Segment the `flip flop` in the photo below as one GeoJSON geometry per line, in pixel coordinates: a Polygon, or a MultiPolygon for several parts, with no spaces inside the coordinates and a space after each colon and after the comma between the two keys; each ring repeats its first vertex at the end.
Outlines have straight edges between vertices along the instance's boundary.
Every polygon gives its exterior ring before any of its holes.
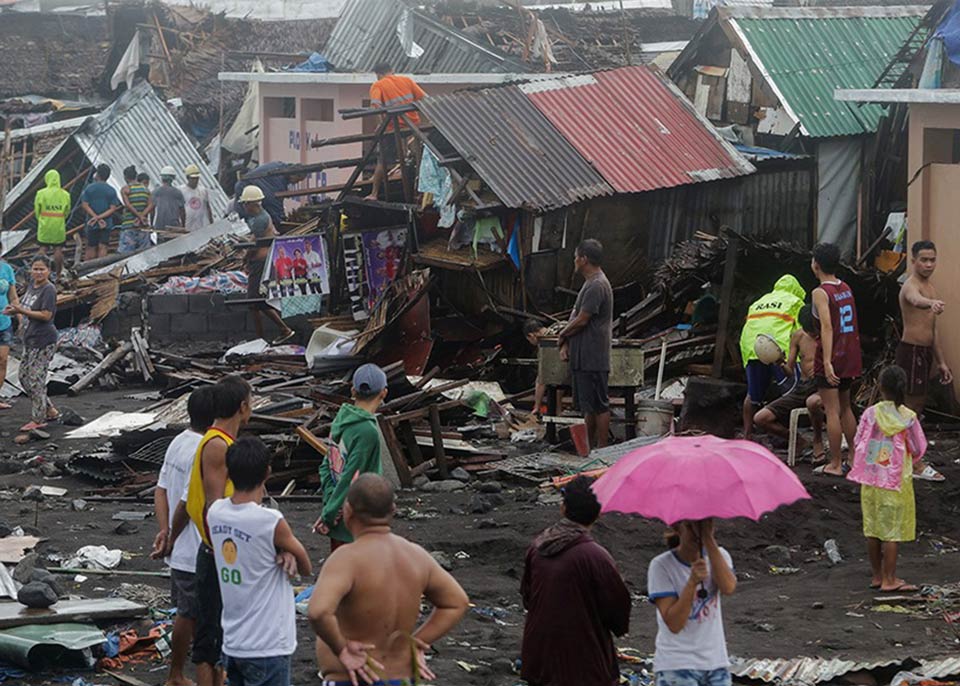
{"type": "Polygon", "coordinates": [[[12,405],[8,403],[4,402],[0,402],[0,410],[3,410],[12,409],[12,405]]]}
{"type": "Polygon", "coordinates": [[[881,588],[881,584],[877,583],[878,584],[872,583],[868,586],[870,590],[878,590],[881,588]]]}
{"type": "Polygon", "coordinates": [[[844,478],[846,471],[845,469],[842,474],[839,475],[831,473],[825,471],[827,464],[823,464],[813,469],[813,474],[817,475],[834,477],[837,478],[844,478]]]}
{"type": "Polygon", "coordinates": [[[295,330],[291,330],[286,333],[279,336],[270,342],[272,346],[278,346],[293,338],[296,334],[295,330]]]}
{"type": "Polygon", "coordinates": [[[23,432],[29,432],[38,429],[46,428],[47,424],[45,423],[37,423],[32,421],[22,426],[18,429],[23,432]]]}
{"type": "Polygon", "coordinates": [[[881,593],[908,593],[917,592],[921,589],[918,586],[904,582],[896,587],[889,589],[881,589],[881,593]]]}
{"type": "Polygon", "coordinates": [[[946,480],[945,476],[928,464],[920,473],[915,473],[913,478],[919,480],[938,482],[942,482],[946,480]]]}

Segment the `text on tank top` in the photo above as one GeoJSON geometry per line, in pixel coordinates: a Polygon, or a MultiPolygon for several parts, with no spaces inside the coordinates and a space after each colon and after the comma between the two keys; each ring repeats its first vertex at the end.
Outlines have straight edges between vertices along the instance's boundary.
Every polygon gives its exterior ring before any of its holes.
{"type": "MultiPolygon", "coordinates": [[[[834,373],[841,379],[856,378],[862,373],[862,362],[857,311],[852,289],[845,283],[839,280],[834,282],[826,282],[819,285],[827,297],[832,327],[833,348],[832,353],[834,373]]],[[[815,362],[815,374],[824,375],[822,337],[819,337],[815,362]]]]}

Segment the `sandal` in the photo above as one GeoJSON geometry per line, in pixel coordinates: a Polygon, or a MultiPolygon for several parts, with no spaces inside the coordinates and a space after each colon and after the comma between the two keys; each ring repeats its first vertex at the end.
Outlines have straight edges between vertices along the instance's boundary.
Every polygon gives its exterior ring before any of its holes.
{"type": "Polygon", "coordinates": [[[291,329],[287,332],[282,334],[276,338],[271,342],[271,346],[278,346],[288,341],[296,335],[295,331],[291,329]]]}
{"type": "Polygon", "coordinates": [[[924,468],[921,472],[914,474],[913,478],[919,480],[938,482],[942,482],[947,479],[938,471],[928,464],[924,468]]]}

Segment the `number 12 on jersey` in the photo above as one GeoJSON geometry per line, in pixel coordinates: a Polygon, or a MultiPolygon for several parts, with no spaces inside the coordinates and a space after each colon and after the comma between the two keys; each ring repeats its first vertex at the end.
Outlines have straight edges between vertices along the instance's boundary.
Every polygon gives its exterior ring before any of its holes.
{"type": "Polygon", "coordinates": [[[840,322],[840,332],[843,334],[849,334],[854,332],[853,320],[854,314],[852,305],[843,305],[839,308],[840,322]]]}

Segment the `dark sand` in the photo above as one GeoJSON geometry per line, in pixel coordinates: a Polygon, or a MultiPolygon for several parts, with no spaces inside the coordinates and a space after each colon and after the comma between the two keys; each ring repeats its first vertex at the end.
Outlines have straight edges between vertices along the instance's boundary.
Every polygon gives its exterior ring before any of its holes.
{"type": "MultiPolygon", "coordinates": [[[[784,508],[758,523],[743,521],[721,522],[717,538],[732,554],[739,578],[737,595],[724,600],[725,625],[731,654],[746,657],[788,658],[802,655],[862,659],[941,656],[956,652],[957,639],[942,617],[871,612],[877,593],[867,589],[870,578],[860,531],[858,488],[833,477],[813,477],[807,464],[797,468],[814,501],[784,508]],[[770,575],[763,551],[768,545],[783,545],[792,551],[790,564],[801,572],[787,576],[770,575]],[[835,537],[845,560],[837,566],[829,565],[822,551],[823,541],[835,537]]],[[[559,516],[556,504],[538,502],[538,491],[505,485],[503,505],[487,515],[469,514],[473,490],[449,494],[400,493],[399,506],[408,515],[396,522],[396,531],[434,551],[443,551],[453,558],[454,574],[477,606],[451,636],[436,646],[439,652],[431,661],[440,683],[506,686],[520,682],[509,668],[518,656],[524,616],[517,591],[528,541],[559,516]],[[411,519],[408,511],[438,515],[432,518],[411,519]],[[476,666],[469,674],[456,661],[476,666]],[[496,607],[497,621],[483,614],[496,607]],[[470,557],[455,559],[461,551],[470,557]]],[[[54,552],[69,553],[82,545],[97,544],[121,548],[134,556],[120,565],[124,570],[161,570],[147,555],[157,526],[151,518],[139,524],[139,533],[118,537],[111,517],[117,510],[150,509],[152,504],[96,503],[83,513],[71,512],[69,503],[91,485],[72,477],[49,479],[30,473],[0,476],[0,522],[32,525],[34,504],[20,502],[18,489],[36,482],[69,488],[68,496],[41,504],[38,527],[48,540],[38,548],[42,556],[54,552]]],[[[953,464],[958,443],[955,436],[937,436],[930,455],[948,477],[946,484],[916,483],[919,541],[902,546],[900,574],[913,583],[950,583],[960,576],[955,541],[960,541],[960,466],[953,464]]],[[[594,537],[611,551],[635,596],[630,633],[617,644],[652,654],[655,626],[654,609],[643,600],[647,562],[661,551],[662,524],[615,515],[605,517],[595,526],[594,537]]],[[[0,414],[0,435],[9,454],[50,455],[48,443],[57,443],[60,456],[85,446],[81,443],[59,439],[64,429],[54,426],[51,442],[35,442],[26,448],[12,445],[12,429],[26,421],[27,403],[20,398],[14,410],[0,414]]],[[[318,509],[314,503],[285,503],[282,508],[316,563],[328,552],[327,540],[308,532],[318,509]]],[[[91,419],[107,409],[135,410],[146,403],[121,399],[132,390],[117,393],[87,393],[76,399],[56,399],[91,419]]],[[[92,575],[80,585],[65,577],[70,593],[102,598],[124,581],[166,586],[164,579],[92,575]]],[[[294,684],[316,683],[311,632],[304,618],[298,618],[299,647],[294,658],[294,684]]],[[[72,671],[31,675],[23,684],[51,683],[69,673],[96,683],[116,683],[110,676],[72,671]]],[[[157,663],[127,667],[126,672],[149,684],[160,684],[166,671],[157,663]]]]}

